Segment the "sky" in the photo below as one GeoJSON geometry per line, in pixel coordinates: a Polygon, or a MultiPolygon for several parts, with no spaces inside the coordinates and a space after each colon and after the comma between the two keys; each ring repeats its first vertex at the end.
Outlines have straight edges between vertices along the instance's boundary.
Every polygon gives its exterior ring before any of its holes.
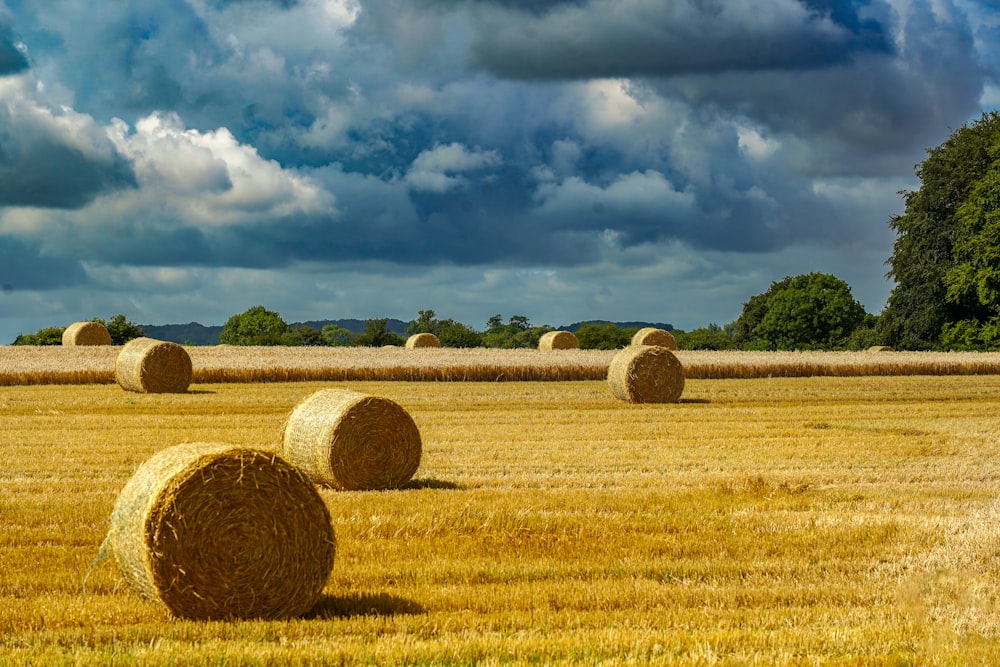
{"type": "Polygon", "coordinates": [[[0,344],[43,328],[122,313],[136,324],[217,323],[258,304],[289,321],[389,317],[410,320],[426,309],[481,329],[495,313],[555,326],[588,320],[665,322],[686,330],[736,320],[744,302],[784,277],[817,271],[838,276],[870,313],[880,313],[892,287],[885,274],[895,238],[888,221],[903,210],[902,192],[920,187],[913,168],[953,131],[1000,105],[1000,2],[977,0],[477,0],[0,0],[0,344]]]}

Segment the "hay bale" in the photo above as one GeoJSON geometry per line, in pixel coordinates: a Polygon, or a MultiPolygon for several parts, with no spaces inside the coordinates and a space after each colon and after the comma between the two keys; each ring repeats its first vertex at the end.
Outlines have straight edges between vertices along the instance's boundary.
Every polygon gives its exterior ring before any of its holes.
{"type": "Polygon", "coordinates": [[[254,618],[279,619],[299,616],[310,610],[318,600],[333,567],[335,538],[328,510],[313,484],[297,469],[271,452],[220,443],[185,443],[161,451],[142,464],[119,495],[103,550],[110,551],[127,583],[143,597],[163,603],[176,617],[199,619],[254,618]]]}
{"type": "Polygon", "coordinates": [[[115,366],[115,376],[118,383],[124,390],[142,393],[181,393],[186,391],[192,380],[193,370],[189,355],[183,347],[174,343],[143,337],[130,340],[117,356],[115,366]]]}
{"type": "Polygon", "coordinates": [[[89,321],[87,322],[76,322],[68,326],[64,331],[62,335],[62,346],[84,346],[111,345],[112,341],[109,333],[107,329],[102,323],[89,321]]]}
{"type": "Polygon", "coordinates": [[[656,346],[630,346],[623,349],[613,357],[608,369],[608,382],[613,394],[619,399],[634,403],[663,403],[678,402],[684,387],[684,377],[682,365],[672,351],[664,347],[656,346]]]}
{"type": "Polygon", "coordinates": [[[677,350],[678,348],[675,337],[669,332],[663,329],[652,327],[645,327],[638,330],[633,337],[631,341],[631,345],[647,345],[664,347],[671,350],[677,350]]]}
{"type": "Polygon", "coordinates": [[[345,389],[326,389],[315,392],[298,403],[286,421],[283,440],[283,457],[301,469],[316,483],[343,490],[371,490],[401,487],[411,479],[419,466],[422,447],[420,433],[412,418],[401,406],[391,400],[345,389]]]}
{"type": "Polygon", "coordinates": [[[877,346],[872,346],[867,349],[868,352],[893,352],[894,348],[890,346],[876,345],[877,346]]]}
{"type": "Polygon", "coordinates": [[[568,331],[552,331],[544,334],[539,341],[539,350],[549,351],[554,350],[579,349],[579,344],[578,340],[574,334],[568,331]]]}
{"type": "Polygon", "coordinates": [[[425,348],[431,347],[436,348],[441,346],[440,341],[437,336],[431,333],[420,333],[409,336],[405,344],[406,349],[425,348]]]}

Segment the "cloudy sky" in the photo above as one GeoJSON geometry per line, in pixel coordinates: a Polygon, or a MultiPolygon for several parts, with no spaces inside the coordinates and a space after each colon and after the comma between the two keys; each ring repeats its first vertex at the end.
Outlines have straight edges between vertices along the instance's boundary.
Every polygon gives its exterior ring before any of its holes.
{"type": "Polygon", "coordinates": [[[785,276],[821,270],[845,280],[869,312],[880,313],[891,287],[884,276],[894,237],[886,222],[903,208],[899,190],[918,187],[912,167],[957,127],[1000,105],[1000,2],[966,0],[177,0],[0,0],[0,344],[40,328],[122,313],[135,323],[216,323],[259,303],[288,320],[388,317],[410,320],[423,308],[482,328],[490,315],[527,315],[533,324],[557,325],[591,319],[660,321],[687,329],[735,320],[745,300],[785,276]]]}

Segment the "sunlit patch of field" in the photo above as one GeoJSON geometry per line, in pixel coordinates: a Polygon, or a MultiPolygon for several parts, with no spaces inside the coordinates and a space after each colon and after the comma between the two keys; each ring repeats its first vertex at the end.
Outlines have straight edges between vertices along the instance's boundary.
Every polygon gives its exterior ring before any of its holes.
{"type": "Polygon", "coordinates": [[[112,385],[0,387],[0,664],[623,664],[902,665],[989,664],[1000,649],[1000,375],[786,378],[689,381],[680,404],[630,405],[613,399],[605,382],[299,382],[195,384],[186,395],[136,395],[112,385]],[[423,462],[410,488],[384,492],[321,492],[333,516],[339,546],[334,571],[319,606],[307,618],[283,622],[193,622],[172,620],[161,607],[135,597],[109,561],[95,567],[85,591],[80,586],[108,526],[116,495],[140,463],[163,447],[185,441],[216,440],[262,446],[275,444],[290,409],[313,390],[336,385],[392,398],[412,414],[424,438],[423,462]]]}
{"type": "MultiPolygon", "coordinates": [[[[615,351],[581,350],[490,349],[321,347],[251,347],[209,346],[186,348],[192,360],[195,383],[321,381],[557,381],[604,379],[615,351]]],[[[900,375],[1000,375],[1000,353],[868,352],[749,352],[677,351],[687,378],[698,379],[831,376],[838,377],[900,375]]],[[[0,346],[0,387],[33,384],[69,384],[114,383],[114,363],[121,348],[112,346],[73,347],[0,346]]]]}

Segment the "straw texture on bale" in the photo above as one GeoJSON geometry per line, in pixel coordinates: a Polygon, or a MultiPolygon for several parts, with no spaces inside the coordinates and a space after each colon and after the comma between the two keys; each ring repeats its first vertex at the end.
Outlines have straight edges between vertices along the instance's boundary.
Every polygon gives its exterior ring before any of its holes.
{"type": "Polygon", "coordinates": [[[544,334],[539,341],[539,350],[555,350],[578,349],[579,345],[578,339],[572,332],[566,331],[552,331],[544,334]]]}
{"type": "Polygon", "coordinates": [[[419,466],[422,447],[419,430],[407,411],[392,400],[344,389],[326,389],[315,392],[301,401],[293,410],[286,422],[283,441],[283,457],[298,467],[316,483],[343,490],[375,490],[401,487],[411,479],[419,466]]]}
{"type": "Polygon", "coordinates": [[[115,366],[115,376],[118,383],[124,390],[142,393],[181,393],[186,391],[191,383],[193,375],[192,363],[186,350],[178,344],[143,337],[134,339],[128,342],[117,356],[115,366]]]}
{"type": "Polygon", "coordinates": [[[440,341],[437,336],[431,333],[420,333],[409,336],[405,344],[406,349],[424,348],[431,347],[437,348],[441,346],[440,341]]]}
{"type": "Polygon", "coordinates": [[[633,403],[671,403],[679,400],[684,388],[684,375],[681,363],[671,350],[658,346],[629,346],[617,353],[609,363],[608,380],[613,395],[619,399],[633,403]]]}
{"type": "Polygon", "coordinates": [[[76,322],[68,326],[64,331],[62,335],[62,346],[83,346],[112,345],[110,334],[105,326],[98,322],[87,321],[89,322],[76,322]]]}
{"type": "Polygon", "coordinates": [[[143,463],[119,495],[102,552],[110,551],[127,583],[143,597],[163,603],[176,617],[206,620],[238,618],[284,619],[302,615],[315,605],[329,577],[335,554],[335,538],[328,510],[313,484],[300,471],[271,452],[220,443],[185,443],[161,451],[143,463]]]}
{"type": "Polygon", "coordinates": [[[678,348],[675,337],[669,332],[663,329],[652,327],[646,327],[638,330],[631,340],[631,345],[648,345],[664,347],[671,350],[677,350],[678,348]]]}
{"type": "Polygon", "coordinates": [[[890,346],[876,345],[877,346],[872,346],[867,349],[868,352],[890,352],[894,351],[894,348],[890,346]]]}

